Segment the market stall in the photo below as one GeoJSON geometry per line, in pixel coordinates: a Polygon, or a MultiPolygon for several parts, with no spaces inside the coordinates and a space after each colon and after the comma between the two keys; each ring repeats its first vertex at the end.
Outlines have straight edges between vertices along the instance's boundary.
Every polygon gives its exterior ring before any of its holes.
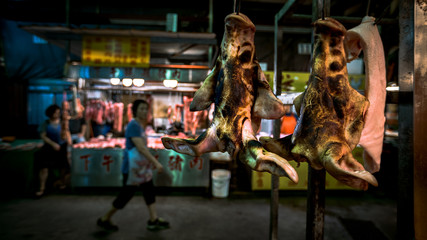
{"type": "MultiPolygon", "coordinates": [[[[306,239],[323,239],[323,233],[332,230],[324,227],[326,190],[365,190],[393,195],[397,202],[397,239],[414,239],[414,227],[420,232],[424,207],[422,199],[426,199],[423,148],[425,88],[422,80],[425,75],[424,37],[426,18],[425,1],[348,2],[323,0],[305,1],[246,1],[240,13],[240,1],[234,0],[234,13],[229,15],[229,9],[214,7],[214,0],[209,3],[209,11],[194,11],[205,15],[201,24],[185,33],[198,17],[180,16],[181,25],[177,24],[178,14],[168,12],[168,22],[154,25],[166,25],[166,31],[149,31],[153,26],[134,29],[136,22],[129,27],[103,28],[81,27],[83,22],[70,24],[70,8],[68,1],[66,26],[41,26],[26,24],[22,29],[66,48],[67,60],[64,71],[45,81],[31,77],[14,77],[28,83],[28,125],[36,126],[45,118],[41,111],[50,103],[76,102],[77,93],[70,94],[71,85],[77,88],[87,127],[86,141],[70,146],[71,187],[117,187],[122,185],[121,165],[125,154],[124,131],[131,118],[130,104],[136,99],[144,99],[149,103],[148,146],[152,155],[165,167],[165,172],[154,176],[156,186],[175,187],[209,187],[213,165],[231,170],[233,178],[239,178],[239,182],[250,182],[249,190],[271,190],[270,238],[277,239],[279,190],[307,190],[306,239]],[[283,104],[294,109],[299,118],[293,132],[282,135],[279,125],[283,104]],[[233,157],[213,158],[211,151],[229,152],[233,157]],[[237,162],[248,168],[250,175],[239,175],[237,162]],[[359,72],[353,73],[350,62],[357,59],[359,72]],[[261,11],[266,6],[271,6],[269,15],[261,11]],[[277,12],[271,27],[271,12],[277,12]],[[79,55],[74,63],[71,59],[72,54],[79,55]],[[224,32],[223,43],[217,45],[224,32]],[[208,107],[213,101],[216,108],[208,107]],[[222,35],[215,36],[214,30],[222,35]]],[[[9,146],[0,151],[3,184],[12,178],[18,189],[30,190],[34,148],[17,149],[9,146]]],[[[138,23],[153,24],[140,16],[138,23]]],[[[97,13],[107,14],[98,6],[97,13]]],[[[110,24],[118,20],[111,17],[110,24]]]]}

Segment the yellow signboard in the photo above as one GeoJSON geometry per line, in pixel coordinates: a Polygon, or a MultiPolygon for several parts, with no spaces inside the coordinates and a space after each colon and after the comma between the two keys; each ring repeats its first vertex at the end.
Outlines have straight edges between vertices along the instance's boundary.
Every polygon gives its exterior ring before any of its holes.
{"type": "Polygon", "coordinates": [[[142,37],[120,37],[98,36],[83,36],[82,55],[82,64],[89,66],[103,66],[126,67],[149,67],[150,59],[150,39],[142,37]]]}
{"type": "MultiPolygon", "coordinates": [[[[281,88],[282,92],[303,92],[307,83],[309,79],[310,73],[304,72],[284,72],[286,71],[282,72],[282,83],[281,88]]],[[[273,90],[273,84],[274,72],[272,71],[265,71],[264,73],[266,77],[270,84],[270,86],[273,90]]]]}
{"type": "MultiPolygon", "coordinates": [[[[306,72],[298,72],[282,71],[282,77],[281,92],[303,92],[310,77],[310,73],[306,72]]],[[[349,74],[348,76],[349,82],[352,87],[357,90],[364,90],[365,82],[365,74],[349,74]]],[[[263,71],[269,83],[271,88],[273,89],[273,85],[274,71],[263,71]]]]}

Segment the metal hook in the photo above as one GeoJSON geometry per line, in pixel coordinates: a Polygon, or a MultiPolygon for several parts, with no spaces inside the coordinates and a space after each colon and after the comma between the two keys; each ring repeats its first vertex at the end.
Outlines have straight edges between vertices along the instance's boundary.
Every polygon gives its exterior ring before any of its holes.
{"type": "Polygon", "coordinates": [[[322,0],[322,20],[325,20],[325,0],[322,0]]]}
{"type": "Polygon", "coordinates": [[[391,5],[390,3],[387,7],[378,18],[377,18],[373,24],[373,25],[377,25],[381,20],[389,9],[391,5]]]}
{"type": "Polygon", "coordinates": [[[366,13],[365,17],[366,16],[370,15],[369,14],[371,0],[368,0],[367,8],[366,13]]]}
{"type": "Polygon", "coordinates": [[[236,13],[238,15],[240,11],[240,2],[242,1],[238,0],[234,0],[234,13],[236,13]]]}

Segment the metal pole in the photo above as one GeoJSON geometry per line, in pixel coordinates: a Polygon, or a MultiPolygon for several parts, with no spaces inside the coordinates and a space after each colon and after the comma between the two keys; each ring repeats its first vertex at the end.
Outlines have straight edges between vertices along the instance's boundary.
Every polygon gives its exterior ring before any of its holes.
{"type": "Polygon", "coordinates": [[[397,239],[414,239],[414,181],[414,147],[414,107],[413,103],[414,95],[413,81],[414,73],[414,10],[414,1],[400,1],[399,12],[399,25],[400,29],[399,50],[398,75],[399,79],[399,95],[398,99],[399,103],[398,108],[399,124],[398,129],[399,133],[398,180],[397,219],[397,239]]]}
{"type": "MultiPolygon", "coordinates": [[[[324,219],[325,197],[325,178],[326,174],[325,169],[320,170],[316,170],[309,166],[308,169],[307,212],[306,215],[306,240],[322,240],[324,233],[324,219]]],[[[312,20],[314,21],[320,18],[330,17],[330,0],[313,0],[312,9],[312,20]]],[[[314,33],[312,33],[312,47],[314,42],[314,33]]]]}
{"type": "MultiPolygon", "coordinates": [[[[209,21],[208,32],[211,33],[213,32],[213,0],[209,0],[209,21]]],[[[213,49],[212,45],[209,46],[208,55],[208,65],[210,68],[213,67],[213,61],[214,63],[213,56],[213,49]]]]}
{"type": "MultiPolygon", "coordinates": [[[[67,0],[66,3],[66,26],[69,30],[70,28],[70,0],[67,0]]],[[[71,46],[71,41],[72,40],[68,39],[66,45],[66,64],[70,62],[71,58],[70,56],[71,46]]]]}
{"type": "MultiPolygon", "coordinates": [[[[282,42],[283,32],[278,30],[279,21],[290,8],[296,0],[289,0],[275,16],[274,35],[274,68],[273,87],[273,91],[276,96],[281,95],[281,78],[282,72],[281,66],[282,56],[282,42]]],[[[279,194],[279,177],[271,174],[271,190],[270,213],[270,230],[269,239],[274,240],[278,239],[278,216],[279,194]]],[[[273,138],[280,138],[280,129],[281,123],[280,118],[274,121],[273,134],[273,138]]]]}
{"type": "MultiPolygon", "coordinates": [[[[279,192],[279,177],[272,174],[271,177],[271,189],[270,212],[270,232],[269,239],[274,240],[278,239],[278,214],[279,192]]],[[[278,21],[279,20],[275,19],[274,34],[274,67],[273,88],[273,92],[277,95],[281,95],[281,70],[279,67],[279,59],[281,60],[282,55],[280,50],[282,41],[282,32],[279,32],[278,27],[278,21]]],[[[277,125],[278,120],[275,120],[273,128],[273,137],[277,139],[280,135],[280,125],[278,129],[277,125]]],[[[278,123],[280,124],[280,118],[278,123]]]]}

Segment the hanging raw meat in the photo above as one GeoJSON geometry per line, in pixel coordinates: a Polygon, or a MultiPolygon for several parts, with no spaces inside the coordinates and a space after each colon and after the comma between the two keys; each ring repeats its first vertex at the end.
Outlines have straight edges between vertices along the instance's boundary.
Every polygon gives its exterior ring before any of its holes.
{"type": "Polygon", "coordinates": [[[167,116],[169,124],[173,124],[173,123],[175,119],[175,117],[172,106],[170,105],[169,104],[167,111],[167,116]]]}
{"type": "Polygon", "coordinates": [[[184,107],[183,112],[184,110],[184,131],[189,133],[192,122],[191,122],[193,118],[194,112],[191,112],[190,109],[190,105],[193,98],[187,97],[188,96],[183,96],[184,107]]]}
{"type": "Polygon", "coordinates": [[[113,129],[117,132],[122,132],[123,122],[123,116],[124,104],[122,103],[114,103],[113,106],[113,120],[113,129]]]}
{"type": "Polygon", "coordinates": [[[133,117],[132,110],[132,103],[129,103],[127,106],[127,113],[126,113],[128,121],[129,122],[131,121],[133,117]]]}
{"type": "Polygon", "coordinates": [[[62,103],[62,109],[61,126],[61,130],[60,134],[62,139],[64,140],[69,144],[71,144],[71,137],[69,129],[69,120],[70,116],[69,115],[70,107],[68,102],[66,99],[66,93],[63,94],[65,94],[64,99],[65,99],[62,103]]]}
{"type": "Polygon", "coordinates": [[[82,106],[80,98],[78,98],[76,99],[77,111],[77,116],[78,118],[82,118],[83,116],[84,111],[85,109],[83,105],[82,106]]]}
{"type": "Polygon", "coordinates": [[[147,95],[146,100],[148,104],[148,110],[147,123],[148,123],[152,124],[153,118],[153,99],[151,95],[147,95]]]}
{"type": "Polygon", "coordinates": [[[255,27],[249,18],[243,14],[233,14],[225,17],[225,31],[222,42],[220,54],[212,71],[205,80],[202,86],[196,93],[190,107],[191,111],[200,111],[209,108],[212,102],[216,103],[213,122],[207,130],[196,139],[184,139],[163,137],[162,141],[165,147],[187,155],[199,156],[207,152],[226,151],[235,159],[239,159],[253,169],[257,171],[266,171],[281,176],[288,176],[293,182],[298,182],[298,177],[295,170],[284,158],[265,150],[255,136],[260,126],[261,118],[272,119],[278,119],[285,114],[284,104],[273,94],[256,58],[254,41],[255,27]]]}
{"type": "Polygon", "coordinates": [[[102,125],[104,122],[104,118],[105,104],[104,102],[99,100],[98,102],[97,100],[96,107],[95,121],[98,125],[102,125]]]}
{"type": "Polygon", "coordinates": [[[182,113],[184,105],[182,104],[175,104],[175,121],[180,122],[182,121],[182,113]]]}
{"type": "Polygon", "coordinates": [[[330,17],[324,20],[318,19],[314,24],[315,39],[313,52],[312,71],[305,91],[293,101],[299,118],[293,134],[277,140],[266,137],[261,138],[264,147],[288,160],[294,160],[300,162],[307,161],[313,168],[318,170],[324,168],[335,178],[351,187],[366,190],[369,184],[377,186],[377,182],[374,176],[367,171],[352,155],[352,151],[359,142],[364,123],[365,115],[370,103],[367,98],[360,94],[350,86],[348,79],[345,50],[343,43],[346,31],[342,24],[330,17]]]}
{"type": "Polygon", "coordinates": [[[208,114],[208,110],[198,111],[194,112],[190,111],[190,105],[193,99],[189,97],[185,96],[183,97],[184,105],[183,109],[184,115],[184,131],[187,132],[191,132],[192,135],[195,136],[197,128],[199,127],[200,123],[202,123],[207,120],[206,119],[208,114]]]}
{"type": "Polygon", "coordinates": [[[349,62],[358,57],[358,56],[363,49],[365,68],[365,94],[370,102],[370,106],[366,114],[365,123],[359,143],[364,149],[364,165],[367,170],[372,173],[379,171],[380,167],[382,149],[383,145],[385,117],[386,85],[386,80],[385,59],[382,41],[377,27],[374,23],[375,19],[373,17],[365,16],[360,25],[347,31],[345,42],[349,62]]]}
{"type": "Polygon", "coordinates": [[[114,105],[111,100],[107,102],[105,102],[105,104],[104,119],[105,119],[107,123],[113,123],[115,119],[114,111],[115,113],[114,105]]]}

